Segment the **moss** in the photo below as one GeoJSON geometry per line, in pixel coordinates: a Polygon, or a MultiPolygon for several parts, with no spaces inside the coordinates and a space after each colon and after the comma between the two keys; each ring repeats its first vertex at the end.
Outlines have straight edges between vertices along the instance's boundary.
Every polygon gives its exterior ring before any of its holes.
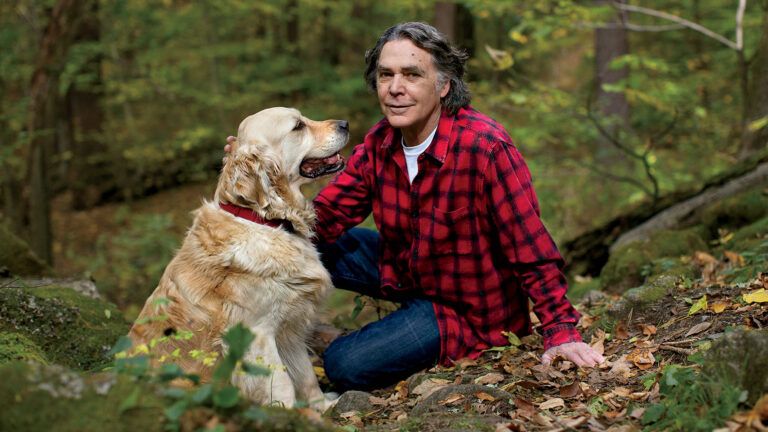
{"type": "Polygon", "coordinates": [[[0,364],[2,364],[17,360],[30,361],[41,363],[46,363],[45,357],[43,353],[37,345],[22,334],[11,332],[0,332],[0,364]]]}
{"type": "Polygon", "coordinates": [[[0,256],[0,269],[9,272],[14,275],[23,276],[30,276],[53,275],[52,269],[33,253],[27,244],[11,232],[8,229],[4,224],[0,224],[0,256]]]}
{"type": "Polygon", "coordinates": [[[106,354],[121,335],[127,334],[129,326],[115,306],[109,303],[83,296],[68,288],[54,287],[40,287],[38,288],[7,288],[0,290],[0,331],[13,332],[23,335],[39,347],[45,358],[52,362],[80,370],[88,370],[97,369],[108,364],[111,359],[106,354]]]}
{"type": "Polygon", "coordinates": [[[763,394],[768,393],[768,330],[752,330],[741,329],[728,333],[716,342],[706,354],[703,370],[704,374],[728,386],[737,387],[747,391],[747,403],[754,404],[763,394]]]}
{"type": "Polygon", "coordinates": [[[755,188],[717,202],[703,210],[700,216],[701,223],[706,226],[712,235],[717,235],[718,229],[723,228],[732,229],[747,225],[759,219],[764,218],[768,215],[768,198],[761,188],[755,188]]]}
{"type": "Polygon", "coordinates": [[[631,311],[640,312],[648,308],[676,289],[677,284],[682,280],[679,276],[667,275],[661,275],[650,280],[648,284],[628,290],[623,294],[621,299],[609,307],[608,314],[611,319],[614,320],[625,318],[631,311]]]}
{"type": "Polygon", "coordinates": [[[0,367],[0,404],[4,413],[0,417],[0,430],[17,431],[45,431],[53,429],[63,432],[73,431],[137,431],[150,432],[163,430],[163,401],[148,385],[137,382],[127,377],[108,374],[87,374],[77,373],[58,367],[13,362],[0,367]],[[132,397],[136,398],[132,408],[129,402],[132,397]]]}
{"type": "Polygon", "coordinates": [[[567,293],[569,299],[573,301],[578,301],[580,300],[591,291],[595,290],[599,290],[601,284],[599,278],[593,278],[578,282],[574,281],[569,283],[569,289],[567,293]]]}
{"type": "Polygon", "coordinates": [[[761,243],[768,237],[768,217],[765,217],[754,222],[735,231],[733,236],[724,246],[727,248],[737,250],[746,250],[750,248],[750,246],[761,243]]]}
{"type": "Polygon", "coordinates": [[[677,258],[684,255],[688,255],[697,250],[708,250],[707,246],[701,235],[703,230],[699,227],[694,227],[683,230],[672,230],[659,232],[646,241],[633,242],[613,252],[603,269],[600,276],[601,285],[604,290],[615,293],[620,293],[625,291],[629,288],[640,286],[648,276],[664,273],[677,266],[677,258]]]}

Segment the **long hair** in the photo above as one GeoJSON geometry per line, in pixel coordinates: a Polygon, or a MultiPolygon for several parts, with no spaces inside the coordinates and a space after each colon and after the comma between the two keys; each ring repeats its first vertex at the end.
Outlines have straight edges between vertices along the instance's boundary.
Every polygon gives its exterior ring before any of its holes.
{"type": "Polygon", "coordinates": [[[383,47],[387,42],[404,39],[408,39],[418,47],[430,53],[438,73],[438,88],[444,84],[446,80],[450,80],[450,89],[447,95],[441,99],[442,106],[452,115],[456,113],[458,109],[470,103],[471,96],[467,86],[463,79],[465,71],[465,64],[469,56],[463,51],[451,45],[445,36],[431,25],[421,22],[408,22],[398,24],[387,29],[380,37],[373,48],[367,51],[365,55],[366,68],[365,73],[365,79],[369,89],[375,92],[377,85],[377,70],[379,57],[383,47]]]}

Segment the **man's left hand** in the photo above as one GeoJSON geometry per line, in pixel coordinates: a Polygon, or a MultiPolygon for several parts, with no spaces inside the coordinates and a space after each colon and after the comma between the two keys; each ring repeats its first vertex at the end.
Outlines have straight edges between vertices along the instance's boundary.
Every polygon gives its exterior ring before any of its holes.
{"type": "Polygon", "coordinates": [[[604,357],[584,342],[570,342],[549,348],[542,356],[542,364],[549,366],[554,359],[559,355],[581,367],[593,367],[598,365],[605,361],[604,357]]]}

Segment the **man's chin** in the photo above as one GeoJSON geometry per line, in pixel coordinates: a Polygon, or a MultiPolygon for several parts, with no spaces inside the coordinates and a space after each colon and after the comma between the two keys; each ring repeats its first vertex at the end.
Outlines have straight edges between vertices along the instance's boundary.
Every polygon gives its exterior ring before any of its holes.
{"type": "Polygon", "coordinates": [[[413,120],[406,116],[388,113],[386,116],[389,123],[392,127],[397,128],[405,128],[412,125],[414,123],[413,120]]]}

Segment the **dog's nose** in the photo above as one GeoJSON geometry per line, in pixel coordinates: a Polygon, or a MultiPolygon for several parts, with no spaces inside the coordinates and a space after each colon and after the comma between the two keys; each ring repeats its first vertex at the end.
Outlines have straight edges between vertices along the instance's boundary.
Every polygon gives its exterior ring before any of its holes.
{"type": "Polygon", "coordinates": [[[348,121],[344,120],[340,120],[339,122],[338,120],[338,128],[343,130],[348,131],[349,129],[349,125],[348,121]]]}

